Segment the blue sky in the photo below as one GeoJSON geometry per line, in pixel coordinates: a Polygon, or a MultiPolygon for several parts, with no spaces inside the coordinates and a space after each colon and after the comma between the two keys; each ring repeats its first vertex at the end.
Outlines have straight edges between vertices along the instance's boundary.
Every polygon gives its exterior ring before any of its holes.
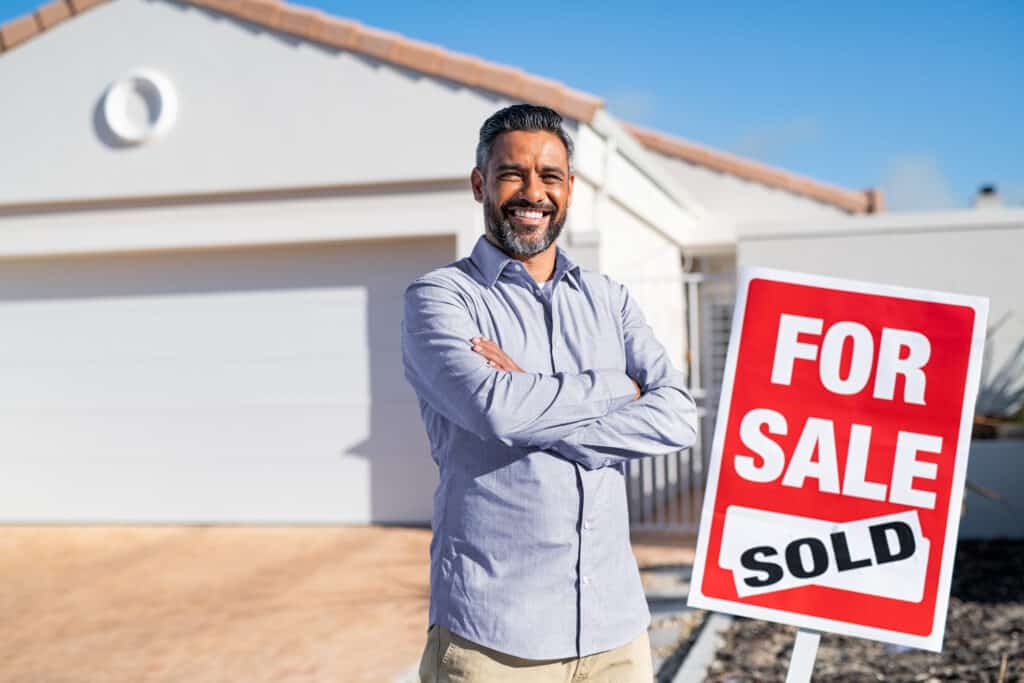
{"type": "MultiPolygon", "coordinates": [[[[299,3],[548,77],[605,98],[610,111],[624,119],[829,182],[853,188],[882,186],[891,209],[932,209],[967,205],[980,183],[996,183],[1007,203],[1024,206],[1024,3],[860,2],[712,3],[495,3],[305,0],[299,3]]],[[[42,4],[28,0],[0,0],[0,22],[42,4]]]]}

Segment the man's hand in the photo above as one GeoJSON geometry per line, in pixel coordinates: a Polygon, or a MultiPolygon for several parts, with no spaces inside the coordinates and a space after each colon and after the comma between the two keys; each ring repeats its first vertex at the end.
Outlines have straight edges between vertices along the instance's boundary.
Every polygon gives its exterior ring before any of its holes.
{"type": "Polygon", "coordinates": [[[496,343],[486,338],[480,337],[474,337],[470,340],[473,345],[472,350],[484,356],[488,361],[488,365],[504,371],[523,372],[522,368],[517,365],[496,343]]]}

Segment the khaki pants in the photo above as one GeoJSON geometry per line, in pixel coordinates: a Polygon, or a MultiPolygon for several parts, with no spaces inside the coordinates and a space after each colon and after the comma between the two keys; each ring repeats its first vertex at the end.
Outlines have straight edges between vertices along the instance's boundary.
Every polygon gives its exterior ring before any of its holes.
{"type": "Polygon", "coordinates": [[[451,632],[447,628],[435,624],[429,628],[427,642],[420,662],[419,675],[421,683],[574,683],[580,681],[596,683],[653,683],[653,675],[650,646],[646,630],[631,642],[617,648],[579,658],[574,657],[551,660],[535,660],[519,658],[484,647],[451,632]]]}

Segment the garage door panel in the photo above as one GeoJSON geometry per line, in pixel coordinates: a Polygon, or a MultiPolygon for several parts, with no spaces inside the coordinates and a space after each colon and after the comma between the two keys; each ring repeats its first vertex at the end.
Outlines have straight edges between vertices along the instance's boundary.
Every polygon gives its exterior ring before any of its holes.
{"type": "Polygon", "coordinates": [[[336,459],[370,437],[371,410],[366,404],[354,406],[295,404],[238,405],[200,401],[193,406],[170,405],[118,410],[106,408],[91,409],[7,412],[3,416],[4,424],[5,462],[22,461],[58,463],[78,459],[103,460],[169,459],[184,467],[199,467],[208,462],[227,459],[278,459],[283,466],[299,461],[336,459]]]}
{"type": "Polygon", "coordinates": [[[250,354],[288,356],[311,352],[349,353],[365,347],[368,297],[366,287],[340,287],[332,289],[307,289],[282,292],[219,293],[95,299],[50,300],[36,303],[0,301],[6,329],[0,343],[6,365],[15,360],[8,354],[18,354],[18,360],[77,359],[116,362],[121,358],[186,357],[244,358],[250,354]]]}
{"type": "Polygon", "coordinates": [[[4,520],[9,523],[49,521],[76,522],[231,523],[312,523],[335,522],[350,517],[353,509],[370,510],[370,462],[360,458],[348,458],[340,462],[316,463],[303,468],[282,468],[277,462],[262,460],[240,463],[209,463],[200,468],[184,468],[171,461],[151,458],[133,463],[110,461],[64,463],[58,471],[42,469],[27,463],[14,463],[5,469],[20,485],[4,494],[4,520]]]}
{"type": "Polygon", "coordinates": [[[436,238],[204,252],[26,260],[0,272],[0,371],[6,380],[0,386],[0,455],[14,470],[0,485],[0,519],[23,521],[77,520],[79,513],[128,520],[190,520],[245,517],[264,520],[326,515],[321,521],[427,521],[435,476],[414,397],[402,374],[399,334],[403,288],[419,274],[451,260],[454,240],[436,238]],[[309,489],[306,497],[269,496],[277,477],[309,489]],[[201,492],[228,481],[232,471],[237,475],[229,496],[218,498],[201,492]]]}

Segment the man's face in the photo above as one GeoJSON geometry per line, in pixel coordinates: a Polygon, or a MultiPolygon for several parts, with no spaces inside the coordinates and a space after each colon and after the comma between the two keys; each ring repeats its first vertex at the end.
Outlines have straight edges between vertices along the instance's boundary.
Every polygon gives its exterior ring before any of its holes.
{"type": "Polygon", "coordinates": [[[565,146],[556,134],[546,131],[508,131],[495,138],[484,174],[474,168],[471,178],[475,198],[483,203],[485,226],[492,239],[507,253],[514,256],[532,256],[543,251],[555,242],[565,223],[575,177],[568,173],[568,161],[565,146]]]}

